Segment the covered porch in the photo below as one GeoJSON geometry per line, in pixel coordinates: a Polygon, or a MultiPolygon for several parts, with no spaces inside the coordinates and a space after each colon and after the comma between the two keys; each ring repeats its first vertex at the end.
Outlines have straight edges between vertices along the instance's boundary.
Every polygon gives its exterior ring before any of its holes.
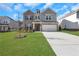
{"type": "Polygon", "coordinates": [[[2,25],[1,23],[0,28],[0,32],[10,31],[9,30],[9,26],[7,25],[2,25]]]}
{"type": "Polygon", "coordinates": [[[37,31],[41,31],[42,30],[42,26],[41,22],[32,22],[33,26],[33,30],[37,31]]]}

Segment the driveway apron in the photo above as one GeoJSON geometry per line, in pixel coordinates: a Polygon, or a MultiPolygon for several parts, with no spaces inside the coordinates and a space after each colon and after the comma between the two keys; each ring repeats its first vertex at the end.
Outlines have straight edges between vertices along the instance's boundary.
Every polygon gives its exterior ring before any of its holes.
{"type": "Polygon", "coordinates": [[[42,32],[46,38],[52,48],[55,52],[57,56],[79,56],[79,36],[76,36],[71,34],[60,32],[42,32]]]}

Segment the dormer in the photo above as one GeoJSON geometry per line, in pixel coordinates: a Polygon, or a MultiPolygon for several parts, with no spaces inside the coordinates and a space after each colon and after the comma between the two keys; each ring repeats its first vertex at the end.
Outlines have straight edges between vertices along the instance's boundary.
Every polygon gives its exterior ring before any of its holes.
{"type": "Polygon", "coordinates": [[[40,14],[40,10],[38,8],[36,11],[36,14],[40,14]]]}

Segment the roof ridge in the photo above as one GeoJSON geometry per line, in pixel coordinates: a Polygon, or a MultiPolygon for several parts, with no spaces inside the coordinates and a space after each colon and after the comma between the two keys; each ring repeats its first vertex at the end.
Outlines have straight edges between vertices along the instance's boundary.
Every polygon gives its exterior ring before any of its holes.
{"type": "Polygon", "coordinates": [[[56,15],[56,12],[50,8],[46,8],[42,13],[41,11],[42,14],[48,12],[46,11],[51,11],[48,13],[55,13],[56,15]]]}
{"type": "Polygon", "coordinates": [[[26,14],[24,13],[30,12],[34,14],[34,11],[33,13],[30,9],[26,11],[22,14],[26,14]]]}

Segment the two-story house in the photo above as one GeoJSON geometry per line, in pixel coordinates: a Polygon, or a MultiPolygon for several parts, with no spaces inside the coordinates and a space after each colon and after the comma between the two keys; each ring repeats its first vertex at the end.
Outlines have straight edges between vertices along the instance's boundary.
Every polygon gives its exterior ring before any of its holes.
{"type": "Polygon", "coordinates": [[[18,27],[18,23],[9,17],[7,16],[0,16],[0,32],[11,31],[16,30],[18,27]]]}
{"type": "Polygon", "coordinates": [[[63,17],[60,19],[62,20],[60,24],[62,29],[75,30],[79,30],[79,10],[77,10],[73,12],[67,14],[63,17]]]}
{"type": "Polygon", "coordinates": [[[41,11],[37,9],[35,13],[34,13],[30,10],[27,11],[23,13],[23,24],[24,26],[23,27],[28,30],[28,29],[38,31],[57,31],[58,29],[58,25],[56,12],[55,12],[52,10],[48,8],[44,11],[43,12],[39,12],[41,11]]]}
{"type": "Polygon", "coordinates": [[[8,25],[9,21],[7,19],[7,17],[1,16],[0,16],[0,31],[8,31],[9,27],[9,23],[8,25]]]}

